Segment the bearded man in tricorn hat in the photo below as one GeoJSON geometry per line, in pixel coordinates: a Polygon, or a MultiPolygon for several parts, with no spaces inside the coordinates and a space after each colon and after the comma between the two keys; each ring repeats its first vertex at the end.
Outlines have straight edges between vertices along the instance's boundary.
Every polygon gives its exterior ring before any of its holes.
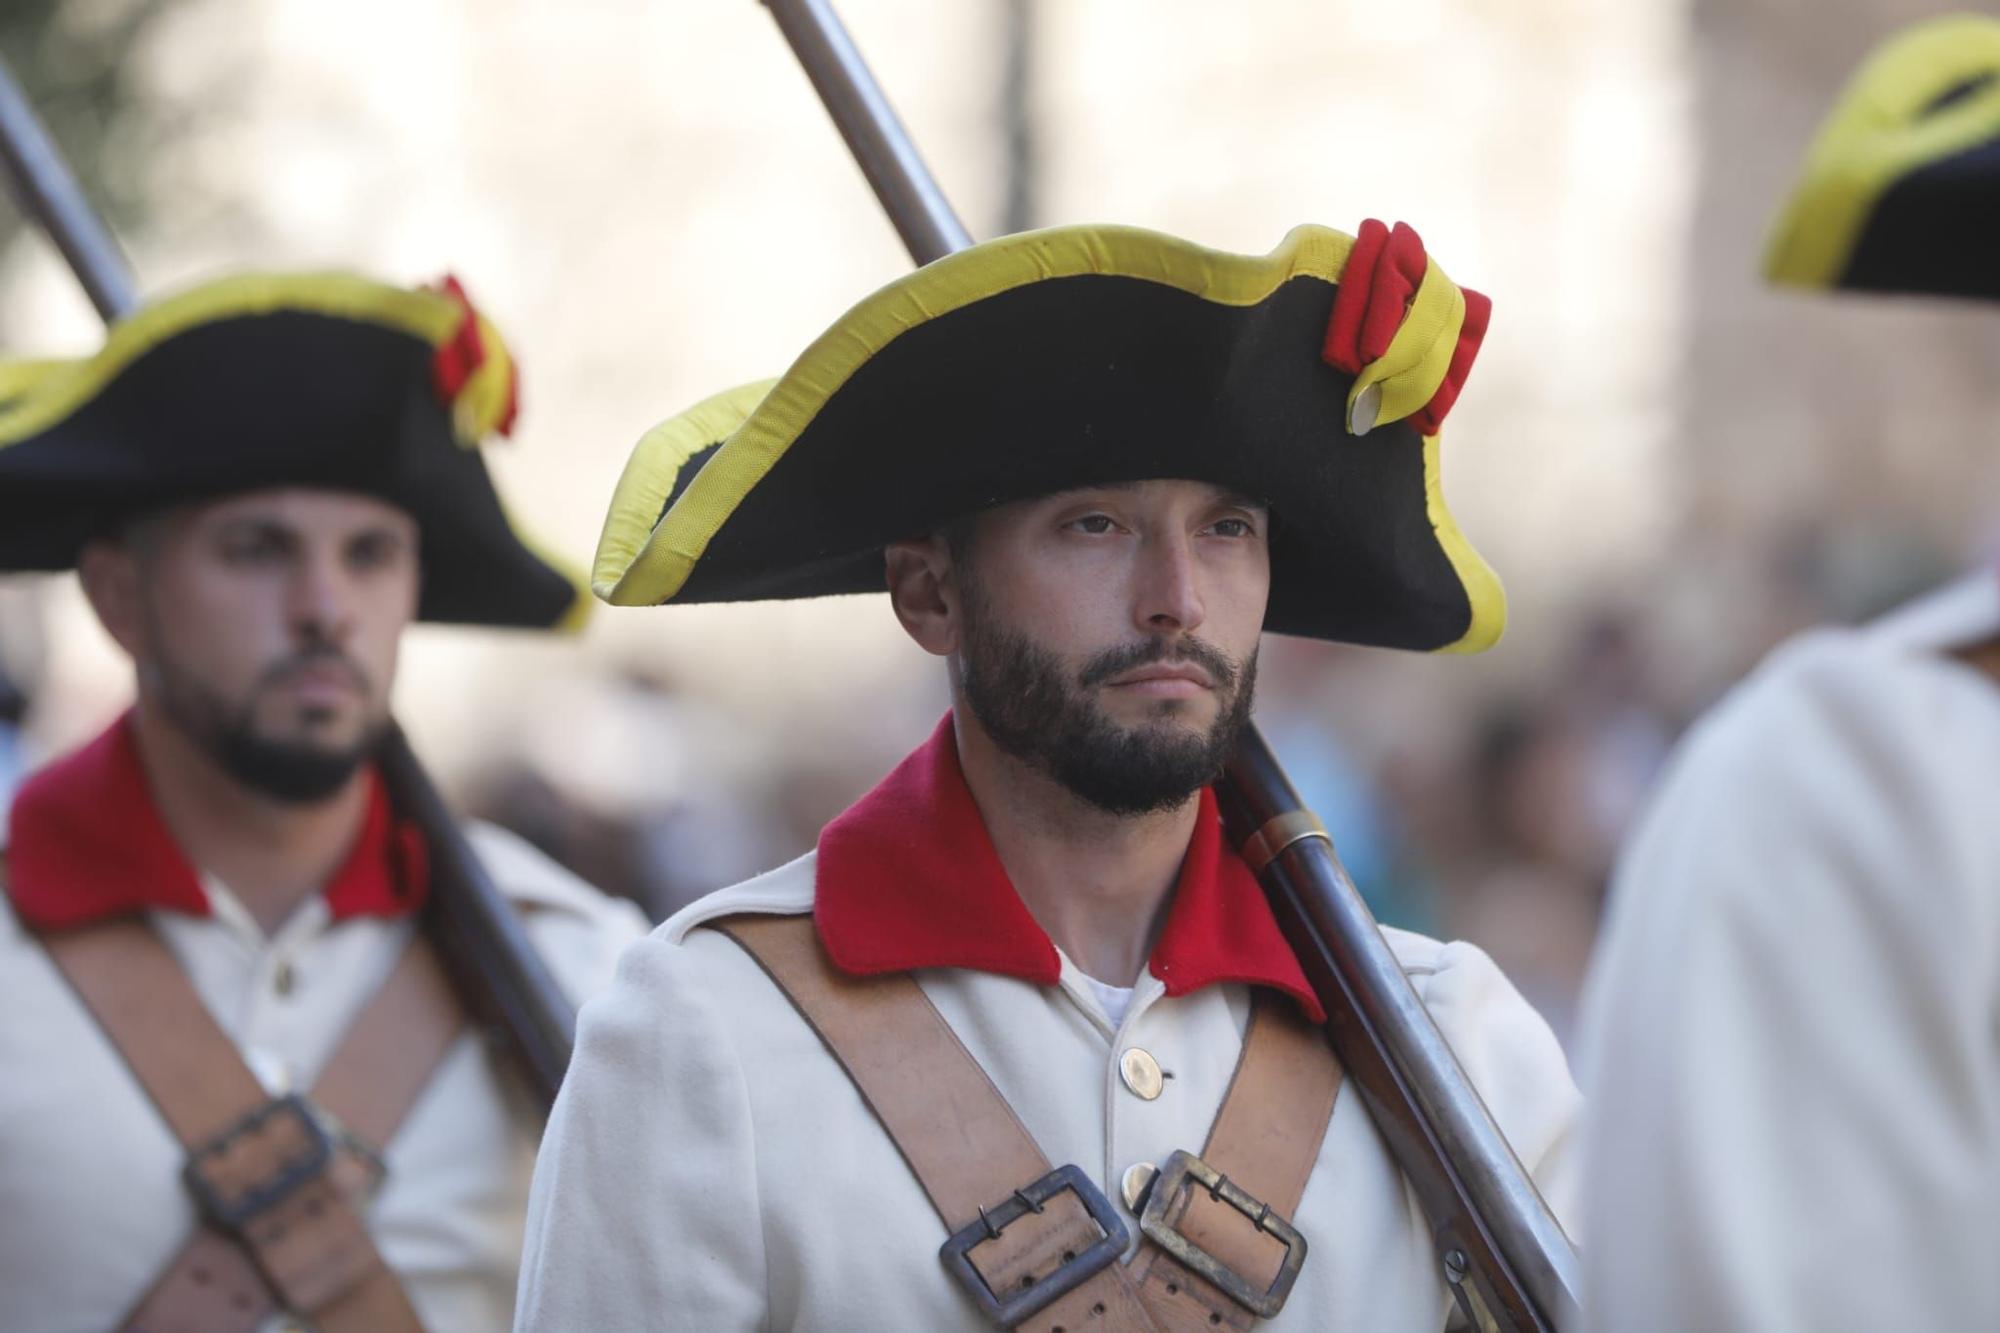
{"type": "MultiPolygon", "coordinates": [[[[1326,1018],[1246,862],[1224,835],[1210,785],[1249,715],[1264,630],[1407,648],[1476,651],[1496,639],[1505,613],[1496,581],[1453,524],[1439,491],[1437,434],[1486,329],[1486,300],[1449,282],[1410,229],[1369,223],[1358,237],[1302,226],[1269,256],[1228,255],[1134,228],[1068,227],[998,239],[933,263],[860,302],[777,379],[719,396],[664,424],[640,442],[614,499],[596,565],[598,593],[619,604],[786,598],[881,590],[910,638],[945,661],[954,705],[927,742],[821,834],[815,854],[691,905],[628,955],[615,988],[583,1013],[578,1050],[539,1162],[517,1327],[548,1330],[659,1325],[705,1329],[1384,1329],[1441,1328],[1452,1302],[1426,1221],[1316,1027],[1326,1018]]],[[[1522,1159],[1561,1204],[1577,1096],[1551,1033],[1477,948],[1389,931],[1393,948],[1522,1159]]]]}
{"type": "MultiPolygon", "coordinates": [[[[512,421],[515,371],[502,340],[455,286],[412,291],[342,274],[241,274],[149,304],[115,325],[94,357],[0,368],[0,571],[77,569],[93,610],[134,667],[136,702],[100,736],[29,779],[10,810],[0,940],[0,1323],[33,1329],[253,1330],[283,1314],[329,1332],[502,1327],[510,1315],[538,1110],[499,1053],[475,1032],[417,921],[432,886],[426,838],[390,801],[375,766],[402,634],[412,619],[525,628],[556,627],[576,610],[573,584],[520,540],[505,518],[477,446],[512,421]]],[[[599,986],[642,922],[499,829],[473,824],[467,837],[565,992],[577,1000],[599,986]]]]}

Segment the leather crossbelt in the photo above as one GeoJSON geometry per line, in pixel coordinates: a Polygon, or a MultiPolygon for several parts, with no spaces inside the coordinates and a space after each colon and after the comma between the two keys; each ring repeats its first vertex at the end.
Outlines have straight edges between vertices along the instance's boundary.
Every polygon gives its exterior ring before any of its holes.
{"type": "Polygon", "coordinates": [[[1200,1156],[1176,1152],[1156,1179],[1141,1214],[1143,1240],[1131,1264],[1120,1262],[1129,1232],[1089,1176],[1074,1165],[1054,1169],[993,1083],[908,974],[856,977],[839,972],[825,955],[810,916],[740,916],[709,923],[749,952],[791,1000],[841,1064],[908,1164],[950,1233],[942,1257],[994,1324],[1039,1333],[1213,1333],[1214,1328],[1248,1329],[1280,1307],[1305,1255],[1305,1241],[1289,1224],[1318,1156],[1341,1081],[1341,1068],[1320,1033],[1290,1006],[1257,994],[1239,1065],[1200,1156]]]}
{"type": "Polygon", "coordinates": [[[183,1176],[202,1213],[202,1224],[123,1323],[126,1333],[247,1333],[280,1309],[307,1318],[322,1333],[401,1333],[422,1328],[414,1309],[365,1229],[358,1202],[381,1169],[378,1150],[389,1141],[465,1024],[465,1014],[429,944],[418,934],[343,1038],[310,1096],[270,1097],[206,1009],[185,973],[150,923],[128,917],[42,936],[42,942],[189,1154],[183,1176]]]}

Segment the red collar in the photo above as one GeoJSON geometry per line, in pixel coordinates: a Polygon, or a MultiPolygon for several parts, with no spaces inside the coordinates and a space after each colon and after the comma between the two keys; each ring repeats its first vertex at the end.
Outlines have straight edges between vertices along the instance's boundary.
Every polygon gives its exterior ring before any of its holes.
{"type": "MultiPolygon", "coordinates": [[[[960,768],[951,716],[947,715],[927,743],[904,760],[883,782],[825,828],[818,842],[814,913],[817,929],[833,961],[844,971],[862,975],[936,967],[971,968],[1053,986],[1060,978],[1058,950],[1026,908],[1005,873],[960,768]]],[[[1224,837],[1213,794],[1205,789],[1171,907],[1148,966],[1170,995],[1181,995],[1221,981],[1265,985],[1290,994],[1317,1023],[1326,1018],[1249,868],[1224,837]]]]}
{"type": "MultiPolygon", "coordinates": [[[[137,752],[128,714],[87,746],[36,773],[19,789],[10,814],[7,888],[18,916],[34,930],[64,929],[153,908],[206,917],[210,911],[209,895],[156,810],[137,752]]],[[[429,889],[424,842],[413,826],[395,819],[380,780],[371,773],[367,816],[352,851],[323,892],[334,920],[363,915],[394,917],[415,911],[429,889]]]]}

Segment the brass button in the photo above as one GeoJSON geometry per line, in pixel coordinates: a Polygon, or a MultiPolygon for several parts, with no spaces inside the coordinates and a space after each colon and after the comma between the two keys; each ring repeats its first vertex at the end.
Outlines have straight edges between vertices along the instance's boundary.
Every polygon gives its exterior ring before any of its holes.
{"type": "Polygon", "coordinates": [[[1158,1173],[1157,1167],[1150,1163],[1140,1162],[1132,1165],[1124,1172],[1121,1183],[1121,1195],[1128,1210],[1134,1213],[1139,1212],[1147,1190],[1158,1173]]]}
{"type": "Polygon", "coordinates": [[[290,960],[279,962],[273,980],[275,992],[281,997],[289,997],[295,988],[297,981],[296,970],[290,960]]]}
{"type": "Polygon", "coordinates": [[[1160,1065],[1152,1055],[1142,1048],[1132,1047],[1122,1053],[1119,1060],[1119,1069],[1125,1085],[1137,1096],[1150,1101],[1158,1098],[1163,1091],[1164,1081],[1160,1065]]]}

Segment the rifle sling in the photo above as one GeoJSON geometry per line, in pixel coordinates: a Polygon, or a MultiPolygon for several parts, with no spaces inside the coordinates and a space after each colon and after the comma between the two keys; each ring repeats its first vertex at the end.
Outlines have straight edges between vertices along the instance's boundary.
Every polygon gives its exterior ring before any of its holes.
{"type": "MultiPolygon", "coordinates": [[[[851,977],[835,968],[824,952],[810,916],[741,916],[708,923],[749,952],[825,1042],[904,1157],[950,1233],[954,1234],[1050,1171],[1051,1165],[996,1087],[909,974],[851,977]]],[[[1202,1154],[1202,1159],[1288,1217],[1296,1209],[1317,1157],[1341,1078],[1341,1068],[1315,1028],[1284,1006],[1258,996],[1235,1075],[1202,1154]]],[[[1038,1333],[1187,1333],[1253,1326],[1255,1318],[1211,1283],[1146,1238],[1131,1263],[1114,1262],[1017,1326],[1038,1333]]],[[[1005,1294],[1050,1275],[1066,1253],[1081,1254],[1102,1234],[1074,1194],[1064,1192],[1010,1224],[966,1255],[992,1291],[1005,1294]]],[[[1275,1275],[1285,1252],[1241,1213],[1197,1187],[1172,1206],[1178,1230],[1261,1288],[1275,1275]]]]}
{"type": "MultiPolygon", "coordinates": [[[[228,1147],[202,1154],[204,1176],[241,1190],[281,1175],[311,1144],[295,1115],[273,1114],[254,1126],[249,1119],[274,1102],[214,1020],[157,931],[141,918],[124,918],[42,935],[42,942],[191,1158],[227,1134],[228,1147]]],[[[248,1332],[279,1308],[308,1317],[322,1333],[421,1329],[415,1310],[368,1235],[357,1205],[369,1173],[356,1152],[344,1146],[327,1165],[303,1178],[231,1233],[205,1220],[123,1324],[132,1333],[248,1332]]],[[[312,1097],[363,1145],[386,1145],[464,1026],[464,1015],[429,944],[414,934],[388,979],[369,1001],[327,1064],[312,1097]]]]}

